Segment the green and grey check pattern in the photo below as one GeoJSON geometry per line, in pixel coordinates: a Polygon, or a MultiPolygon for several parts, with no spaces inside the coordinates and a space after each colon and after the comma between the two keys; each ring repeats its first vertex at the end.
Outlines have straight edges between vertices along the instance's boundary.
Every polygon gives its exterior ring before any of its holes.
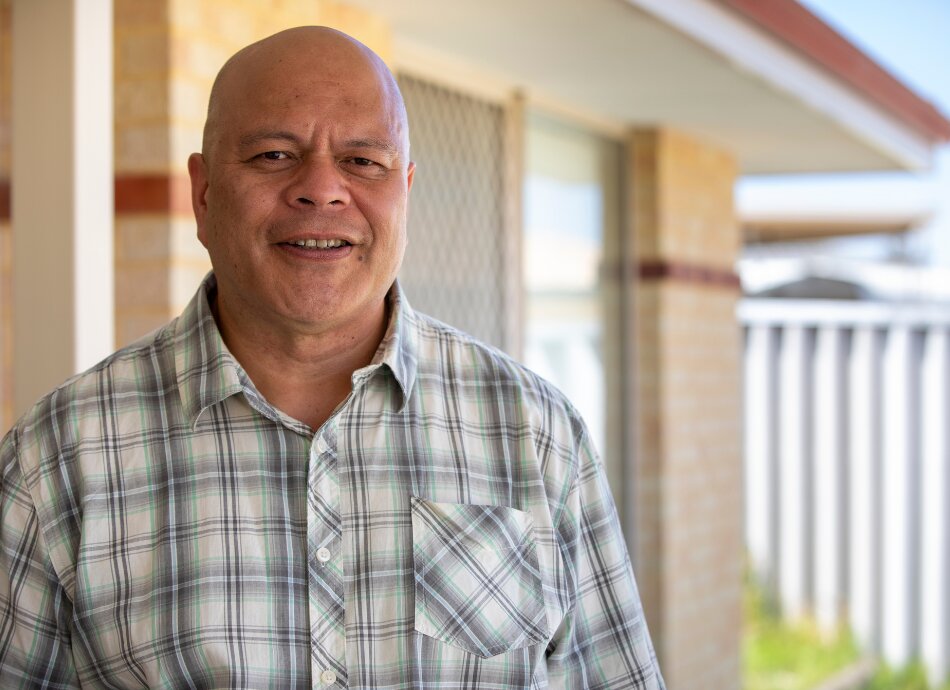
{"type": "Polygon", "coordinates": [[[0,688],[358,688],[386,690],[553,688],[663,688],[609,493],[583,425],[562,395],[503,355],[411,310],[396,287],[391,294],[393,318],[374,362],[353,374],[353,393],[317,432],[270,406],[224,346],[208,306],[216,287],[211,275],[180,318],[50,393],[16,424],[0,445],[0,688]]]}
{"type": "Polygon", "coordinates": [[[412,497],[413,558],[415,579],[415,627],[418,631],[453,644],[481,657],[490,657],[512,649],[546,641],[548,634],[543,594],[543,584],[537,557],[530,515],[512,508],[448,503],[443,504],[412,497]]]}

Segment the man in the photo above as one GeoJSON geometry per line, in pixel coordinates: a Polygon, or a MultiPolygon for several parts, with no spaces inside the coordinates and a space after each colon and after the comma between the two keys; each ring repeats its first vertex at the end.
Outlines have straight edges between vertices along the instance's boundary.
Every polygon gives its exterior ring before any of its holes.
{"type": "Polygon", "coordinates": [[[208,249],[214,269],[180,318],[50,393],[22,418],[1,444],[0,687],[219,688],[663,688],[605,479],[573,407],[548,385],[492,349],[411,310],[394,280],[406,246],[406,208],[413,175],[405,110],[393,76],[367,47],[332,29],[309,27],[286,31],[243,49],[224,66],[212,89],[202,152],[188,159],[199,238],[208,249]]]}

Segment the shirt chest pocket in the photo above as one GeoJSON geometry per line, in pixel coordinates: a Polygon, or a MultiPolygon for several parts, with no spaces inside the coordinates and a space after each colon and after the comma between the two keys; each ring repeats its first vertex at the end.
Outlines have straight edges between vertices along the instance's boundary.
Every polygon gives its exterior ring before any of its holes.
{"type": "Polygon", "coordinates": [[[411,497],[415,591],[415,629],[423,634],[486,658],[514,649],[546,641],[548,633],[542,585],[531,516],[523,511],[501,506],[442,503],[411,497]]]}

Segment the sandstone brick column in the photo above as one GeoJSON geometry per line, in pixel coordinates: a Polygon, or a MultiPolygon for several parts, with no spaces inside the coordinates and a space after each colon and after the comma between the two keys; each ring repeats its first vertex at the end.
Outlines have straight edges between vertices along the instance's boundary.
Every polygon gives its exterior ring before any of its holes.
{"type": "Polygon", "coordinates": [[[328,24],[352,34],[386,57],[389,53],[389,29],[377,18],[367,13],[323,0],[285,0],[279,3],[241,0],[115,0],[115,66],[116,332],[119,345],[126,344],[159,326],[181,311],[210,265],[205,250],[196,239],[186,166],[188,154],[199,150],[207,100],[215,74],[228,57],[247,44],[285,28],[306,24],[328,24]]]}
{"type": "Polygon", "coordinates": [[[0,0],[0,437],[13,424],[12,357],[12,242],[10,216],[10,168],[12,75],[12,38],[11,31],[12,15],[11,0],[0,0]]]}
{"type": "Polygon", "coordinates": [[[740,334],[733,311],[740,290],[733,269],[740,241],[733,209],[734,162],[728,155],[674,130],[653,129],[632,132],[628,143],[630,223],[634,239],[634,379],[633,472],[628,486],[635,506],[634,559],[645,609],[670,690],[737,690],[740,685],[741,585],[742,580],[740,409],[740,334]]]}

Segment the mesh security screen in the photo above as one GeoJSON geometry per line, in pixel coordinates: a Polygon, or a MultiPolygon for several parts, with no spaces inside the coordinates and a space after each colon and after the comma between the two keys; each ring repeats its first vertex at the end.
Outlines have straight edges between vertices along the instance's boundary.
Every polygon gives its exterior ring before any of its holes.
{"type": "Polygon", "coordinates": [[[503,154],[504,108],[412,77],[398,77],[408,111],[413,159],[417,166],[410,202],[408,231],[409,245],[399,279],[413,307],[470,333],[488,343],[502,348],[505,339],[504,266],[502,254],[504,247],[504,159],[503,154]]]}

